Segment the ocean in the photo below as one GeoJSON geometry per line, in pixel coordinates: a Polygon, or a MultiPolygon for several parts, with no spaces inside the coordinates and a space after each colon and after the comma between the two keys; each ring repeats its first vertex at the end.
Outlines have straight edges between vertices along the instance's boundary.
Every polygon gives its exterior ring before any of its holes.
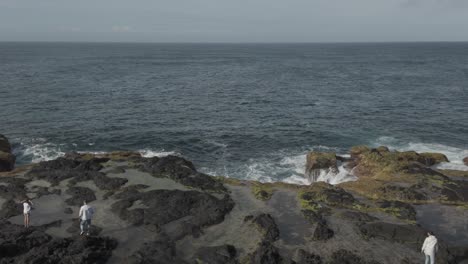
{"type": "Polygon", "coordinates": [[[303,183],[305,155],[310,150],[331,151],[343,154],[353,145],[388,146],[392,149],[437,152],[445,153],[451,161],[440,167],[467,170],[461,160],[468,155],[468,43],[379,43],[263,44],[160,44],[102,43],[0,43],[0,133],[6,135],[13,144],[18,165],[57,158],[68,151],[101,152],[116,150],[140,151],[144,156],[181,155],[192,161],[201,172],[253,180],[303,183]]]}

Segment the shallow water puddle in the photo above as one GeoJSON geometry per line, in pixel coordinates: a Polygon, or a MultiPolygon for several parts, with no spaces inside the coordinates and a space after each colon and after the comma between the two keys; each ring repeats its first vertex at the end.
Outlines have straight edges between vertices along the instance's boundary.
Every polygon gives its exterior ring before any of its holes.
{"type": "MultiPolygon", "coordinates": [[[[65,204],[64,199],[62,196],[57,195],[46,195],[34,200],[33,210],[31,212],[31,226],[38,226],[51,223],[58,220],[66,220],[70,219],[74,216],[72,215],[64,213],[64,209],[70,206],[65,204]]],[[[22,225],[23,223],[23,214],[9,218],[10,222],[15,224],[22,225]]]]}
{"type": "Polygon", "coordinates": [[[438,236],[450,244],[455,245],[468,244],[468,210],[463,208],[458,208],[454,206],[435,205],[429,204],[427,205],[414,206],[417,212],[417,219],[422,227],[434,232],[438,236]]]}

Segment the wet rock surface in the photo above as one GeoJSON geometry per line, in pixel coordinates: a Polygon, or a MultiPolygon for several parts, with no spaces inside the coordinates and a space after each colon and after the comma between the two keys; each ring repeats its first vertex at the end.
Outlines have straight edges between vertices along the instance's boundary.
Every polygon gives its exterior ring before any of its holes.
{"type": "Polygon", "coordinates": [[[335,153],[320,152],[311,152],[307,154],[305,175],[309,180],[311,182],[316,182],[319,177],[322,170],[326,173],[330,172],[336,174],[338,171],[337,162],[337,158],[335,153]]]}

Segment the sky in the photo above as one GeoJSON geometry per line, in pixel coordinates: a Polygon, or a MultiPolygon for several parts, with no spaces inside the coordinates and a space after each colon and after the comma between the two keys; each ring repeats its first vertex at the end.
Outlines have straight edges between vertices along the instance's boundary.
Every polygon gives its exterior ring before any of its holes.
{"type": "Polygon", "coordinates": [[[108,42],[374,42],[397,41],[468,41],[468,0],[164,0],[0,0],[0,41],[75,41],[108,42]]]}

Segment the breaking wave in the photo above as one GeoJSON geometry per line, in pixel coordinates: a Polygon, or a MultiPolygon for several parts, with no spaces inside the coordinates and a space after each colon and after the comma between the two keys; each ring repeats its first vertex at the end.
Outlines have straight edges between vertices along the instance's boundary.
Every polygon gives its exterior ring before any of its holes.
{"type": "Polygon", "coordinates": [[[43,138],[35,138],[31,139],[20,139],[15,141],[19,143],[13,143],[13,152],[17,158],[17,163],[21,164],[30,163],[35,163],[43,161],[52,160],[65,155],[65,153],[63,150],[66,144],[57,144],[50,142],[43,138]]]}

